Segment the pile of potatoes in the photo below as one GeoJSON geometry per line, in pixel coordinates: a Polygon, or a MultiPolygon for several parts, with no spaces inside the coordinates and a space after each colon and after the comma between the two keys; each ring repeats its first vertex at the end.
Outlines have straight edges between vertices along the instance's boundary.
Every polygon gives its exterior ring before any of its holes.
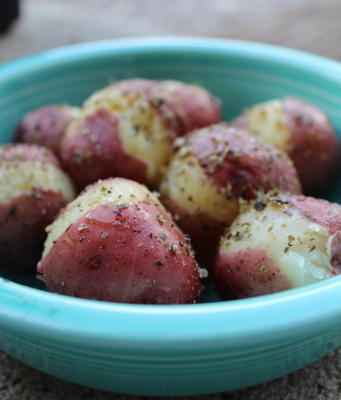
{"type": "Polygon", "coordinates": [[[170,80],[162,81],[131,79],[113,83],[91,95],[80,108],[63,105],[48,105],[25,115],[14,133],[14,143],[0,148],[0,266],[22,272],[36,271],[49,290],[62,294],[105,301],[151,304],[176,304],[197,303],[204,286],[207,271],[222,299],[232,299],[263,295],[305,285],[331,277],[341,272],[341,205],[308,196],[319,195],[335,178],[340,158],[340,147],[334,130],[327,116],[313,105],[292,97],[268,101],[254,106],[229,123],[222,122],[219,102],[204,88],[170,80]]]}

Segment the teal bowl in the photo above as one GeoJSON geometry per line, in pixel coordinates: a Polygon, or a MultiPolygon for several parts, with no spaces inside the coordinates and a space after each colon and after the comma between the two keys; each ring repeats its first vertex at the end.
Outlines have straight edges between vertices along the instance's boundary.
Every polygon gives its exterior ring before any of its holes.
{"type": "MultiPolygon", "coordinates": [[[[166,396],[204,394],[231,390],[271,380],[298,369],[318,359],[341,344],[341,275],[310,286],[256,298],[226,302],[218,301],[213,295],[200,305],[154,306],[111,303],[78,299],[46,292],[34,277],[6,276],[0,277],[0,349],[27,364],[57,377],[84,385],[111,391],[133,394],[166,396]]],[[[312,102],[328,113],[340,134],[341,130],[341,64],[334,61],[296,51],[271,46],[234,41],[178,38],[150,38],[93,43],[57,49],[0,66],[0,133],[2,142],[9,141],[14,128],[25,112],[48,103],[61,103],[79,104],[93,91],[107,84],[110,80],[134,77],[162,79],[171,78],[202,85],[223,101],[225,120],[237,115],[246,106],[267,99],[289,95],[295,95],[312,102]]],[[[337,202],[341,197],[341,182],[326,193],[326,198],[337,202]]]]}

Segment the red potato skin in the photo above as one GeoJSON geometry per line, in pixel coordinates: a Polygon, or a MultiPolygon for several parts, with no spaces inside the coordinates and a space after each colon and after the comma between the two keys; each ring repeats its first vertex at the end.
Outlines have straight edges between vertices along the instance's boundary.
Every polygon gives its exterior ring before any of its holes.
{"type": "Polygon", "coordinates": [[[43,250],[43,244],[46,236],[45,227],[51,223],[60,210],[66,203],[64,197],[58,193],[36,189],[29,195],[25,195],[11,199],[11,201],[0,206],[0,265],[5,268],[22,272],[30,272],[34,270],[43,250]]]}
{"type": "Polygon", "coordinates": [[[216,125],[211,127],[202,129],[189,136],[189,144],[209,180],[218,188],[225,190],[227,197],[232,198],[240,197],[247,200],[255,199],[259,191],[267,192],[273,189],[296,194],[301,194],[301,189],[297,173],[290,160],[281,153],[273,146],[252,137],[245,132],[221,125],[216,125]],[[212,160],[212,155],[217,156],[220,160],[212,160]]]}
{"type": "Polygon", "coordinates": [[[283,100],[283,106],[288,120],[292,143],[289,151],[289,155],[297,168],[302,185],[304,194],[318,194],[329,187],[340,165],[341,147],[338,141],[334,130],[326,115],[320,110],[312,105],[293,97],[288,97],[283,100]]]}
{"type": "Polygon", "coordinates": [[[214,279],[217,290],[221,297],[226,300],[258,296],[273,293],[280,291],[286,290],[291,288],[290,282],[287,279],[276,266],[274,262],[266,253],[264,249],[257,248],[240,251],[225,253],[220,253],[217,257],[214,269],[214,279]]]}
{"type": "Polygon", "coordinates": [[[54,154],[58,155],[61,141],[65,133],[66,128],[74,117],[68,106],[60,105],[50,105],[38,109],[26,115],[20,123],[15,132],[14,137],[14,142],[22,142],[35,144],[49,148],[54,154]]]}
{"type": "Polygon", "coordinates": [[[336,233],[333,236],[331,243],[331,265],[333,269],[334,275],[341,274],[341,233],[340,231],[336,233]]]}
{"type": "Polygon", "coordinates": [[[72,137],[65,136],[61,145],[61,157],[64,168],[70,175],[79,189],[83,189],[86,185],[94,182],[100,179],[117,176],[123,176],[139,182],[145,182],[147,179],[147,167],[144,162],[130,155],[125,152],[118,131],[118,117],[108,110],[103,108],[96,111],[75,127],[75,133],[72,137]]]}
{"type": "Polygon", "coordinates": [[[138,202],[126,208],[104,205],[100,205],[71,225],[57,240],[49,252],[38,265],[38,272],[50,290],[71,296],[107,301],[150,304],[171,304],[196,303],[200,292],[200,280],[196,263],[188,250],[182,233],[171,221],[170,216],[154,204],[138,202]],[[176,242],[176,247],[172,246],[176,242]]]}
{"type": "Polygon", "coordinates": [[[139,79],[131,79],[118,82],[112,85],[128,95],[133,95],[138,94],[144,96],[151,106],[158,111],[165,120],[168,126],[174,133],[174,137],[181,136],[191,130],[211,125],[221,121],[220,109],[219,105],[207,91],[207,96],[196,96],[196,88],[182,83],[176,90],[168,91],[165,95],[164,89],[165,83],[162,81],[158,81],[139,79]]]}
{"type": "Polygon", "coordinates": [[[302,196],[291,196],[291,202],[293,206],[303,217],[326,228],[333,237],[330,244],[331,248],[331,264],[335,275],[341,273],[341,205],[335,203],[331,203],[325,200],[302,196]]]}
{"type": "MultiPolygon", "coordinates": [[[[189,235],[194,249],[195,249],[198,262],[202,264],[206,267],[210,268],[215,256],[217,248],[217,244],[226,227],[226,223],[218,220],[210,215],[203,213],[196,214],[188,212],[175,201],[167,196],[165,195],[161,195],[160,200],[167,210],[171,210],[175,220],[181,225],[181,229],[189,235]]],[[[236,205],[236,211],[238,208],[238,202],[236,205]]]]}
{"type": "Polygon", "coordinates": [[[294,208],[299,211],[300,214],[307,219],[320,225],[328,229],[329,233],[333,234],[340,231],[341,233],[341,205],[336,203],[331,203],[326,200],[303,196],[291,196],[290,201],[294,208]]]}
{"type": "Polygon", "coordinates": [[[7,161],[17,161],[18,163],[22,161],[34,161],[51,164],[60,167],[60,164],[58,160],[52,153],[52,152],[45,148],[37,145],[25,144],[9,144],[0,148],[0,163],[7,161]]]}
{"type": "MultiPolygon", "coordinates": [[[[154,104],[162,115],[168,120],[168,124],[173,126],[173,128],[179,137],[180,136],[195,129],[197,129],[217,123],[221,120],[220,110],[219,106],[209,95],[205,98],[199,98],[195,96],[195,89],[188,85],[184,85],[180,88],[173,91],[164,97],[161,95],[159,100],[154,100],[154,104]],[[169,118],[168,116],[173,114],[173,118],[169,118]]],[[[159,84],[159,89],[162,89],[162,81],[159,84]]],[[[157,98],[158,89],[155,94],[157,98]]]]}

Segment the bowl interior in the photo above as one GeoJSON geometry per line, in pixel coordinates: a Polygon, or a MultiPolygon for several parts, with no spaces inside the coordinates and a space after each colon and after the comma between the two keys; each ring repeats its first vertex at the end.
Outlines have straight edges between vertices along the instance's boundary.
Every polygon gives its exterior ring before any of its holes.
{"type": "MultiPolygon", "coordinates": [[[[302,53],[260,45],[234,42],[195,40],[174,40],[121,41],[114,43],[107,42],[76,46],[54,50],[0,67],[0,143],[10,142],[14,127],[25,113],[38,107],[51,103],[62,103],[79,105],[94,91],[115,80],[137,77],[156,79],[174,79],[203,86],[209,90],[222,102],[224,119],[228,120],[238,115],[245,107],[264,100],[291,95],[298,96],[319,106],[329,115],[340,137],[341,133],[341,112],[340,103],[341,81],[340,67],[334,62],[302,53]]],[[[3,271],[1,276],[25,285],[43,289],[43,285],[33,276],[9,274],[3,271]]],[[[339,202],[341,197],[341,179],[323,196],[329,200],[339,202]]],[[[204,297],[203,301],[217,300],[211,288],[204,297]]]]}

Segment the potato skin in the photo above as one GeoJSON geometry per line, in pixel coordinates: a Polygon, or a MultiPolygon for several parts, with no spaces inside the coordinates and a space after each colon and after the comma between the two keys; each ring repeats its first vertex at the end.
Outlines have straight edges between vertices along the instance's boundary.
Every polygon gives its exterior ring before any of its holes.
{"type": "Polygon", "coordinates": [[[265,197],[243,206],[242,212],[222,237],[219,250],[213,270],[215,284],[223,299],[244,298],[272,293],[317,282],[341,273],[341,206],[327,201],[303,196],[289,196],[281,194],[270,194],[265,197]]]}
{"type": "Polygon", "coordinates": [[[301,215],[303,217],[309,220],[322,226],[328,230],[331,235],[340,231],[341,231],[341,205],[336,203],[331,203],[327,200],[304,196],[291,196],[290,201],[295,208],[301,215]]]}
{"type": "MultiPolygon", "coordinates": [[[[212,216],[207,212],[193,213],[180,206],[176,201],[165,195],[161,195],[160,199],[166,208],[171,211],[174,219],[177,223],[181,224],[181,229],[189,235],[197,254],[197,260],[207,267],[209,267],[216,250],[217,245],[222,234],[227,224],[227,221],[222,221],[212,216]]],[[[237,211],[239,209],[238,201],[234,206],[237,211]]],[[[232,211],[232,207],[228,207],[231,211],[232,211]]]]}
{"type": "Polygon", "coordinates": [[[62,142],[61,149],[61,157],[65,168],[77,185],[79,189],[83,189],[86,185],[96,181],[100,178],[106,178],[114,176],[123,176],[144,183],[147,179],[146,165],[140,160],[130,155],[125,151],[118,131],[119,118],[105,108],[101,108],[81,119],[75,120],[69,127],[68,134],[62,142]]]}
{"type": "MultiPolygon", "coordinates": [[[[152,304],[174,304],[195,303],[200,293],[200,279],[197,266],[185,236],[176,226],[169,215],[155,198],[150,194],[149,200],[140,200],[127,204],[109,204],[103,197],[103,202],[94,207],[88,212],[70,223],[69,227],[57,239],[38,265],[38,271],[49,289],[58,293],[74,296],[106,301],[152,304]]],[[[120,183],[123,179],[109,179],[98,184],[109,188],[120,183]]],[[[95,184],[86,189],[88,193],[97,185],[95,184]]]]}
{"type": "Polygon", "coordinates": [[[200,87],[181,83],[181,82],[167,80],[159,82],[157,87],[155,88],[151,102],[168,121],[169,125],[172,126],[178,136],[196,129],[211,125],[221,121],[220,109],[219,105],[207,91],[200,87]]]}
{"type": "Polygon", "coordinates": [[[297,169],[303,188],[304,194],[319,194],[329,187],[340,166],[341,150],[341,146],[337,139],[336,134],[332,125],[328,118],[320,109],[299,99],[287,97],[283,101],[283,106],[287,116],[292,137],[292,148],[289,153],[297,169]]]}
{"type": "Polygon", "coordinates": [[[29,272],[34,270],[42,252],[44,241],[46,237],[45,229],[53,220],[60,210],[66,203],[65,198],[59,193],[37,189],[30,195],[24,195],[16,198],[4,204],[0,204],[0,262],[1,266],[21,272],[29,272]]]}
{"type": "Polygon", "coordinates": [[[52,151],[55,155],[59,155],[60,144],[69,123],[78,115],[79,111],[76,107],[72,107],[64,105],[51,105],[39,108],[27,114],[22,120],[18,126],[14,134],[14,142],[19,143],[19,142],[39,145],[46,147],[52,151]]]}
{"type": "Polygon", "coordinates": [[[32,271],[35,267],[43,248],[43,243],[46,236],[45,228],[74,195],[74,191],[71,182],[61,170],[57,158],[47,149],[35,145],[19,144],[0,147],[0,264],[4,268],[25,272],[32,271]]]}
{"type": "Polygon", "coordinates": [[[209,247],[210,251],[216,248],[220,236],[223,232],[223,228],[231,223],[238,213],[239,207],[238,202],[240,198],[248,200],[255,198],[258,192],[266,192],[272,189],[277,189],[300,194],[300,186],[296,172],[291,162],[284,153],[240,130],[221,124],[198,130],[188,135],[180,149],[173,157],[163,179],[160,190],[162,195],[161,200],[172,213],[178,216],[178,222],[180,227],[193,238],[194,247],[200,256],[203,244],[209,247]],[[203,202],[202,198],[204,189],[209,192],[203,202]],[[200,181],[194,187],[194,181],[200,175],[200,181]],[[187,199],[191,200],[190,204],[187,199]]]}
{"type": "Polygon", "coordinates": [[[247,130],[254,135],[277,146],[288,153],[297,169],[304,193],[308,195],[317,195],[329,187],[340,165],[341,148],[332,125],[326,114],[318,108],[300,99],[292,97],[287,97],[282,99],[265,102],[250,108],[240,117],[233,121],[233,125],[247,130]]]}
{"type": "Polygon", "coordinates": [[[269,257],[264,249],[256,247],[233,252],[219,254],[216,260],[214,270],[214,278],[215,284],[222,298],[226,300],[258,296],[290,289],[291,285],[287,278],[281,272],[273,260],[269,257]]]}

